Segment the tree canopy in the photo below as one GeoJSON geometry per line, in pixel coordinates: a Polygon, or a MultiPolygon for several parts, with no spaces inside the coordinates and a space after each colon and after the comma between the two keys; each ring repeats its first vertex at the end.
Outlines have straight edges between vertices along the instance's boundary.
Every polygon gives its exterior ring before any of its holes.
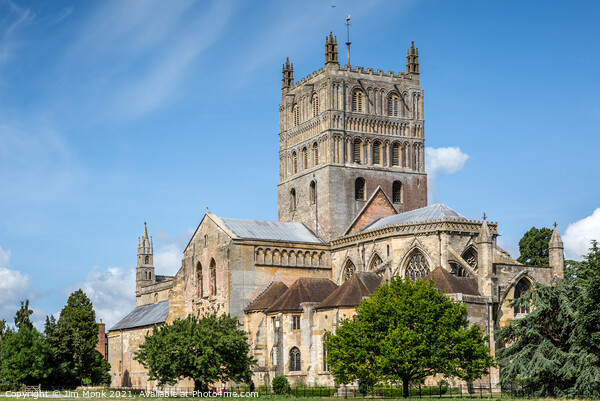
{"type": "Polygon", "coordinates": [[[553,231],[549,228],[544,228],[538,229],[533,227],[525,233],[519,242],[519,247],[520,255],[517,259],[518,262],[528,265],[539,266],[549,266],[549,242],[553,231]]]}
{"type": "Polygon", "coordinates": [[[537,285],[531,290],[531,296],[513,301],[513,304],[531,302],[531,312],[526,316],[499,330],[497,339],[508,346],[498,350],[499,362],[504,366],[501,372],[501,381],[505,384],[516,384],[526,387],[531,394],[537,396],[575,396],[596,397],[600,396],[600,249],[595,241],[583,262],[571,262],[569,273],[565,275],[565,279],[553,286],[537,285]]]}
{"type": "Polygon", "coordinates": [[[469,327],[466,317],[466,307],[462,304],[454,302],[435,287],[432,282],[419,280],[415,283],[398,277],[393,277],[390,282],[379,287],[376,292],[361,302],[354,319],[343,319],[335,334],[329,333],[326,340],[327,360],[331,372],[341,384],[357,380],[362,384],[372,385],[378,382],[403,382],[404,396],[408,396],[409,383],[421,383],[427,376],[439,373],[468,380],[482,376],[495,363],[489,352],[485,337],[477,326],[469,327]]]}
{"type": "Polygon", "coordinates": [[[21,307],[17,312],[14,319],[16,328],[19,330],[24,327],[29,329],[33,329],[33,325],[30,319],[30,315],[34,312],[29,307],[29,300],[21,301],[21,307]]]}
{"type": "Polygon", "coordinates": [[[185,319],[175,320],[172,324],[154,327],[152,333],[147,335],[144,342],[140,346],[136,359],[149,371],[150,380],[158,380],[159,385],[169,384],[173,385],[182,377],[187,377],[193,379],[197,390],[206,390],[208,385],[213,382],[232,380],[236,381],[249,380],[251,376],[250,367],[256,363],[249,355],[249,345],[246,333],[239,329],[241,325],[238,320],[227,315],[220,315],[213,314],[200,318],[190,316],[185,319]]]}

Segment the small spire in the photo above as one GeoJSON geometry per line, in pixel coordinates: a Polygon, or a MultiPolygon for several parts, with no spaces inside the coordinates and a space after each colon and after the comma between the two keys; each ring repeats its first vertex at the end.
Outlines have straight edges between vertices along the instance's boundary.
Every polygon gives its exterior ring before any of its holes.
{"type": "Polygon", "coordinates": [[[147,225],[145,221],[144,224],[144,233],[143,238],[147,239],[148,238],[147,225]]]}
{"type": "Polygon", "coordinates": [[[490,242],[491,244],[492,240],[492,236],[487,223],[485,213],[484,214],[483,219],[478,236],[477,241],[479,243],[490,242]]]}
{"type": "Polygon", "coordinates": [[[408,74],[410,73],[419,74],[418,50],[419,49],[414,47],[414,40],[413,42],[412,40],[410,49],[407,49],[407,54],[406,59],[407,57],[406,73],[408,74]]]}
{"type": "Polygon", "coordinates": [[[557,224],[555,221],[554,225],[554,229],[551,236],[549,243],[549,247],[552,248],[560,248],[562,249],[564,247],[563,242],[557,228],[557,224]]]}
{"type": "Polygon", "coordinates": [[[325,65],[331,64],[335,64],[339,65],[338,60],[337,42],[337,38],[333,36],[332,32],[330,32],[329,36],[326,36],[325,53],[325,65]]]}

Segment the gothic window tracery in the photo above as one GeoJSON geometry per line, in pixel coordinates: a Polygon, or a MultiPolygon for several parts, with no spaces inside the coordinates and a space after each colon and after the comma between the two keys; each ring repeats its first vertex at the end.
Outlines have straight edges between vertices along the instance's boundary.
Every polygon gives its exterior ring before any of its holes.
{"type": "Polygon", "coordinates": [[[301,369],[301,363],[300,352],[298,348],[297,347],[293,347],[290,351],[289,355],[290,357],[290,366],[289,370],[292,371],[300,371],[301,369]]]}
{"type": "Polygon", "coordinates": [[[406,268],[405,277],[409,279],[414,282],[417,280],[422,279],[431,272],[425,258],[420,252],[415,252],[411,257],[406,268]]]}
{"type": "Polygon", "coordinates": [[[342,277],[342,280],[345,281],[349,279],[354,273],[355,271],[355,267],[354,263],[350,260],[348,260],[345,265],[342,277]]]}
{"type": "Polygon", "coordinates": [[[382,260],[378,254],[375,254],[372,259],[370,264],[369,269],[371,271],[376,271],[380,266],[383,263],[382,260]]]}
{"type": "MultiPolygon", "coordinates": [[[[530,283],[526,278],[522,278],[515,286],[514,291],[514,299],[518,299],[524,296],[530,289],[530,283]]],[[[525,314],[530,312],[529,304],[525,305],[518,305],[514,306],[514,315],[521,314],[525,314]]]]}
{"type": "Polygon", "coordinates": [[[461,256],[473,270],[477,270],[478,264],[478,256],[476,251],[471,247],[464,252],[461,256]]]}

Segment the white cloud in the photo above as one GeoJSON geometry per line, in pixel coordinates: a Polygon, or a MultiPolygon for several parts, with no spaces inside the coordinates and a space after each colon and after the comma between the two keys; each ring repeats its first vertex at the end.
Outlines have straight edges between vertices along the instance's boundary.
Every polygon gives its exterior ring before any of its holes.
{"type": "Polygon", "coordinates": [[[439,148],[425,147],[425,160],[426,164],[425,168],[428,175],[428,202],[432,204],[438,193],[434,181],[437,175],[441,173],[446,174],[452,174],[462,169],[469,158],[468,154],[462,152],[459,147],[445,147],[439,148]]]}
{"type": "Polygon", "coordinates": [[[20,305],[20,301],[27,299],[30,291],[31,285],[29,277],[16,270],[12,270],[7,268],[10,262],[10,251],[0,247],[0,319],[6,319],[9,324],[13,323],[13,318],[20,305]]]}
{"type": "Polygon", "coordinates": [[[596,208],[591,215],[573,223],[569,224],[562,237],[565,249],[565,256],[567,259],[580,260],[588,253],[592,240],[600,241],[600,208],[596,208]]]}
{"type": "Polygon", "coordinates": [[[135,268],[127,268],[111,267],[105,270],[93,269],[87,275],[85,282],[72,285],[65,290],[66,295],[80,288],[85,292],[92,302],[98,322],[101,318],[107,325],[107,329],[116,323],[124,316],[130,312],[135,306],[135,268]]]}
{"type": "Polygon", "coordinates": [[[168,244],[163,246],[155,252],[154,261],[156,274],[161,275],[175,275],[181,266],[182,256],[183,258],[182,249],[176,244],[168,244]]]}

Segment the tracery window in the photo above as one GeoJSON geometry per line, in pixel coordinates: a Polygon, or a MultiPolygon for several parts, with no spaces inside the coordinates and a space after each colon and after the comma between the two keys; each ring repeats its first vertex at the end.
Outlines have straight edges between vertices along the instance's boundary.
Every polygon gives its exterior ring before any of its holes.
{"type": "Polygon", "coordinates": [[[355,112],[364,112],[364,104],[365,96],[363,91],[357,89],[353,92],[352,99],[352,111],[355,112]]]}
{"type": "Polygon", "coordinates": [[[389,96],[388,101],[388,115],[391,116],[399,116],[399,106],[400,100],[399,102],[399,97],[397,94],[393,94],[389,96]]]}
{"type": "Polygon", "coordinates": [[[403,201],[402,183],[399,181],[394,181],[393,184],[392,193],[393,203],[402,203],[403,201]]]}
{"type": "Polygon", "coordinates": [[[473,270],[477,270],[478,264],[478,257],[477,253],[474,248],[470,247],[461,255],[461,256],[473,270]]]}
{"type": "Polygon", "coordinates": [[[315,93],[312,98],[312,116],[315,117],[318,115],[319,111],[319,99],[317,95],[315,93]]]}
{"type": "Polygon", "coordinates": [[[216,263],[214,259],[211,259],[210,264],[209,276],[210,280],[210,292],[213,296],[217,294],[217,288],[216,267],[216,263]]]}
{"type": "Polygon", "coordinates": [[[382,260],[378,254],[375,254],[371,261],[369,268],[370,271],[374,271],[382,264],[382,260]]]}
{"type": "Polygon", "coordinates": [[[377,164],[375,165],[381,164],[381,144],[379,141],[375,141],[373,144],[373,164],[377,164]]]}
{"type": "Polygon", "coordinates": [[[345,265],[342,278],[344,282],[345,281],[347,280],[354,274],[355,270],[355,266],[354,263],[350,260],[348,260],[345,265]]]}
{"type": "Polygon", "coordinates": [[[315,181],[311,181],[310,186],[310,200],[311,204],[315,204],[316,200],[316,185],[315,181]]]}
{"type": "Polygon", "coordinates": [[[400,148],[399,144],[395,143],[394,143],[392,147],[392,166],[398,166],[400,165],[399,160],[400,154],[400,148]]]}
{"type": "Polygon", "coordinates": [[[290,371],[300,371],[301,369],[301,363],[300,352],[298,348],[297,347],[293,347],[290,351],[289,355],[290,357],[290,371]]]}
{"type": "Polygon", "coordinates": [[[318,146],[317,142],[316,144],[315,142],[313,145],[313,163],[315,166],[319,164],[318,146]]]}
{"type": "Polygon", "coordinates": [[[405,276],[407,278],[414,282],[417,280],[422,279],[431,272],[426,261],[425,257],[419,252],[415,252],[410,259],[406,269],[405,276]]]}
{"type": "Polygon", "coordinates": [[[361,164],[362,160],[362,141],[359,139],[355,139],[353,143],[353,162],[360,164],[361,164]]]}
{"type": "Polygon", "coordinates": [[[466,270],[463,266],[456,262],[450,262],[451,271],[451,275],[452,274],[458,277],[467,277],[469,276],[467,271],[466,270]]]}
{"type": "Polygon", "coordinates": [[[199,261],[196,267],[196,281],[197,297],[202,299],[203,295],[203,281],[202,266],[200,262],[199,261]]]}
{"type": "MultiPolygon", "coordinates": [[[[530,290],[530,286],[528,280],[523,277],[516,285],[514,291],[514,300],[522,297],[530,290]]],[[[525,314],[530,312],[530,308],[528,304],[526,305],[515,305],[514,310],[515,315],[520,314],[525,314]]]]}
{"type": "Polygon", "coordinates": [[[365,198],[365,180],[361,177],[360,177],[355,180],[355,199],[358,200],[364,200],[365,198]]]}

